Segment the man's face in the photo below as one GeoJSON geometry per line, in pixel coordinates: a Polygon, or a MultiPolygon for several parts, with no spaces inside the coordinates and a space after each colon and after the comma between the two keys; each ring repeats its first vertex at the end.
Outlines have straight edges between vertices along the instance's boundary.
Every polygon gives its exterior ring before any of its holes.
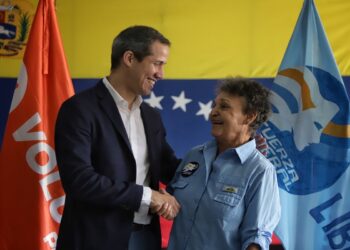
{"type": "Polygon", "coordinates": [[[156,40],[150,47],[151,55],[147,56],[140,62],[135,59],[132,64],[131,67],[132,86],[130,86],[133,92],[137,95],[149,95],[154,87],[156,81],[163,78],[164,69],[163,68],[167,61],[169,53],[169,46],[161,43],[156,40]]]}

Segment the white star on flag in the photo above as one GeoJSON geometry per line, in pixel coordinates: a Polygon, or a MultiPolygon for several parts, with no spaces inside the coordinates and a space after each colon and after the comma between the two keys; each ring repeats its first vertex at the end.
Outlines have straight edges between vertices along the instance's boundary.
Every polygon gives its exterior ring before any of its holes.
{"type": "Polygon", "coordinates": [[[196,113],[197,116],[202,115],[204,116],[205,120],[208,120],[209,116],[210,111],[211,113],[212,105],[212,101],[210,101],[206,104],[202,103],[203,102],[198,102],[199,106],[200,106],[200,110],[196,113]]]}
{"type": "Polygon", "coordinates": [[[150,95],[150,98],[143,100],[146,102],[151,106],[155,108],[162,109],[162,107],[160,103],[161,101],[164,97],[165,96],[155,96],[154,92],[152,91],[150,95]]]}
{"type": "Polygon", "coordinates": [[[178,108],[181,108],[185,113],[186,111],[186,105],[191,102],[192,102],[192,99],[189,99],[185,97],[185,93],[183,90],[178,97],[176,96],[171,96],[171,97],[174,101],[175,102],[173,107],[172,109],[174,110],[178,108]]]}

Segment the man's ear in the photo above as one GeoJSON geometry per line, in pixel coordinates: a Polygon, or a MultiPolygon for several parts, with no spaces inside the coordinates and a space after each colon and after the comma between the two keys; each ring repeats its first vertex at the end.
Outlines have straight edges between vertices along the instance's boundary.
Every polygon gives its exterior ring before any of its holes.
{"type": "Polygon", "coordinates": [[[131,67],[131,65],[134,60],[135,59],[134,54],[132,51],[128,50],[124,52],[123,57],[123,61],[125,65],[129,67],[130,65],[131,67]]]}

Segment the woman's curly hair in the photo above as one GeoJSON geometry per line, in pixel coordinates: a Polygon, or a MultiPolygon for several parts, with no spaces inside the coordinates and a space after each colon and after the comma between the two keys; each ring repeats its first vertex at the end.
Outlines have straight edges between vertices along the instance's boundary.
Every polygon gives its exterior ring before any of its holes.
{"type": "Polygon", "coordinates": [[[243,111],[245,115],[257,114],[256,119],[249,125],[253,133],[266,121],[267,121],[271,111],[271,106],[269,98],[270,96],[270,91],[258,82],[250,79],[239,77],[233,78],[232,77],[221,80],[217,89],[217,93],[224,92],[232,96],[237,96],[245,98],[245,107],[243,111]]]}

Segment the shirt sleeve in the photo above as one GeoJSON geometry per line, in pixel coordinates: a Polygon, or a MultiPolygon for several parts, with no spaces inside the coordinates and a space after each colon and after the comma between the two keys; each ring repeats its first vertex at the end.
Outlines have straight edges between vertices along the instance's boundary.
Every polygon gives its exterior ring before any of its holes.
{"type": "Polygon", "coordinates": [[[143,193],[140,207],[140,211],[143,207],[144,208],[147,210],[146,215],[148,212],[148,210],[151,202],[152,191],[150,187],[143,187],[143,193]]]}
{"type": "Polygon", "coordinates": [[[247,191],[245,199],[246,204],[246,212],[243,220],[241,229],[242,247],[245,250],[251,243],[259,244],[262,250],[268,250],[271,242],[272,234],[280,218],[281,211],[278,186],[276,173],[274,167],[271,165],[263,171],[255,175],[252,179],[247,191]]]}

